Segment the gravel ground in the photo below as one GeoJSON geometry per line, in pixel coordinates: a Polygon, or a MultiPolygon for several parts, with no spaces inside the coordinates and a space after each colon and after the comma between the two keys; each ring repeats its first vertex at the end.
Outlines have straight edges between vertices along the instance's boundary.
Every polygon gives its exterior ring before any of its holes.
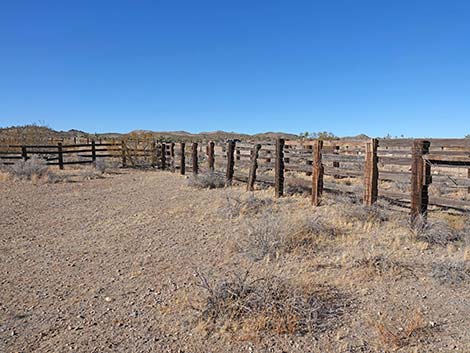
{"type": "MultiPolygon", "coordinates": [[[[395,306],[391,310],[406,312],[416,300],[427,309],[426,317],[437,329],[414,346],[401,348],[399,352],[470,352],[468,282],[457,288],[442,287],[428,278],[420,282],[414,277],[347,282],[343,279],[356,273],[342,272],[340,261],[331,259],[351,252],[346,247],[329,254],[323,253],[307,264],[293,256],[269,266],[261,262],[250,264],[246,257],[230,250],[244,220],[229,220],[218,215],[217,208],[224,200],[227,190],[193,190],[188,188],[183,177],[166,172],[121,171],[101,179],[53,184],[12,181],[0,182],[0,352],[251,352],[255,351],[290,352],[388,352],[387,348],[373,343],[373,335],[367,327],[369,318],[388,303],[395,306]],[[354,303],[344,315],[342,326],[320,335],[267,337],[258,342],[231,340],[222,334],[206,336],[195,329],[194,321],[198,314],[189,305],[198,299],[194,284],[195,267],[222,273],[251,265],[253,272],[262,272],[263,266],[280,267],[285,274],[315,276],[340,288],[354,303]]],[[[431,262],[436,256],[435,252],[422,253],[420,249],[408,249],[407,258],[431,262]]],[[[287,207],[306,203],[295,198],[285,198],[278,202],[287,207]]],[[[234,192],[242,192],[242,188],[235,188],[234,192]]]]}

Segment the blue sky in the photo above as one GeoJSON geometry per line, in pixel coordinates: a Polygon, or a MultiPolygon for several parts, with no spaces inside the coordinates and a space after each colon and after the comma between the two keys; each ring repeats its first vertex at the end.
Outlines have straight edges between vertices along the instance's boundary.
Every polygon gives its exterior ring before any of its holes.
{"type": "Polygon", "coordinates": [[[93,132],[119,131],[126,132],[134,129],[203,131],[222,130],[245,132],[282,131],[297,133],[304,131],[331,131],[342,136],[365,133],[371,136],[398,135],[414,136],[461,137],[470,133],[470,1],[395,0],[301,1],[252,0],[84,1],[0,1],[0,127],[42,121],[53,128],[65,130],[75,128],[93,132]]]}

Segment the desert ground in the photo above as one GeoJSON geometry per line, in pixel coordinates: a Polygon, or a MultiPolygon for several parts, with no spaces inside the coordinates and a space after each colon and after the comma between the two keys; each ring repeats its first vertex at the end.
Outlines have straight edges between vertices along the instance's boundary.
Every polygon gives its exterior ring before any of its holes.
{"type": "Polygon", "coordinates": [[[441,211],[431,212],[428,226],[417,229],[409,226],[407,211],[399,211],[382,201],[372,209],[365,208],[353,199],[327,193],[320,208],[312,208],[308,196],[297,194],[274,200],[271,188],[246,193],[244,185],[209,189],[189,178],[168,172],[117,169],[101,174],[64,171],[62,177],[51,180],[18,180],[5,176],[0,183],[0,352],[372,352],[470,352],[470,222],[468,216],[441,211]]]}

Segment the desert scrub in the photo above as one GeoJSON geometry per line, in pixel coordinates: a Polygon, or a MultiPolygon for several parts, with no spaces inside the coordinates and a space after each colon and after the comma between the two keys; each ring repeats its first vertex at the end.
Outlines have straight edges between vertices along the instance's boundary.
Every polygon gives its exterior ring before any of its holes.
{"type": "Polygon", "coordinates": [[[419,216],[414,221],[409,223],[409,229],[414,239],[431,245],[436,245],[445,246],[450,243],[462,239],[462,232],[457,231],[451,227],[449,225],[446,221],[439,219],[427,219],[423,216],[419,216]]]}
{"type": "Polygon", "coordinates": [[[267,257],[271,259],[277,258],[283,254],[298,252],[304,253],[316,250],[319,244],[325,241],[335,239],[338,234],[338,230],[325,222],[317,215],[302,215],[299,217],[290,216],[283,213],[275,213],[271,212],[265,212],[256,218],[245,223],[245,232],[247,236],[247,242],[245,246],[245,252],[252,260],[257,261],[267,257]]]}
{"type": "Polygon", "coordinates": [[[411,275],[415,276],[411,267],[406,265],[401,262],[392,260],[382,254],[379,255],[369,256],[356,260],[353,264],[353,267],[362,269],[368,276],[372,277],[379,276],[383,276],[388,274],[392,275],[396,277],[402,277],[406,275],[411,275]]]}
{"type": "Polygon", "coordinates": [[[188,186],[200,189],[210,189],[221,188],[225,187],[226,182],[225,178],[222,174],[213,172],[208,173],[200,174],[190,176],[187,181],[188,182],[188,186]]]}
{"type": "Polygon", "coordinates": [[[433,263],[431,267],[431,277],[438,281],[442,285],[458,285],[464,282],[470,282],[470,267],[468,262],[462,261],[447,261],[445,262],[437,263],[433,263]]]}
{"type": "Polygon", "coordinates": [[[196,271],[197,286],[202,289],[200,305],[192,307],[199,312],[198,327],[208,333],[218,332],[220,333],[227,332],[245,339],[256,338],[263,333],[286,334],[305,334],[309,332],[319,332],[327,330],[343,313],[342,298],[335,289],[311,285],[299,285],[290,280],[272,276],[261,278],[252,278],[248,272],[243,273],[225,275],[223,280],[215,281],[206,274],[196,271]]]}
{"type": "Polygon", "coordinates": [[[16,161],[12,166],[10,166],[6,169],[11,176],[18,179],[23,180],[30,180],[36,178],[40,178],[46,176],[48,171],[48,167],[46,161],[35,156],[34,156],[25,161],[23,160],[16,161]]]}
{"type": "Polygon", "coordinates": [[[256,215],[261,212],[267,209],[271,209],[274,203],[272,199],[268,198],[260,198],[251,193],[247,197],[241,195],[230,192],[228,192],[225,196],[223,205],[220,209],[220,213],[225,217],[230,219],[245,215],[256,215]]]}

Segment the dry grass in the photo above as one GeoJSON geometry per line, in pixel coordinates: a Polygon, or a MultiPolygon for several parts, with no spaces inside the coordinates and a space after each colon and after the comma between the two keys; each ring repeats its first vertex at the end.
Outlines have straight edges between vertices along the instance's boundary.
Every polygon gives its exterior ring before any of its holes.
{"type": "Polygon", "coordinates": [[[262,211],[271,210],[274,204],[273,200],[270,198],[262,198],[258,197],[253,193],[249,193],[248,196],[234,193],[230,192],[226,192],[224,199],[224,205],[219,209],[220,213],[225,217],[231,219],[236,218],[240,216],[252,216],[256,215],[262,211]]]}
{"type": "Polygon", "coordinates": [[[388,258],[385,255],[381,254],[379,255],[369,256],[355,261],[354,266],[360,268],[364,270],[371,276],[375,276],[392,275],[397,278],[409,274],[413,274],[412,268],[400,262],[392,260],[388,258]]]}
{"type": "Polygon", "coordinates": [[[468,262],[462,261],[445,261],[447,262],[434,263],[432,264],[431,273],[431,277],[438,281],[442,285],[459,285],[466,282],[470,282],[470,267],[468,262]]]}
{"type": "Polygon", "coordinates": [[[375,329],[379,340],[381,344],[393,349],[398,349],[409,345],[414,341],[419,339],[429,333],[430,326],[424,319],[421,311],[415,310],[401,322],[389,323],[388,324],[383,321],[374,323],[375,329]]]}
{"type": "Polygon", "coordinates": [[[13,178],[23,180],[30,180],[46,176],[48,171],[48,167],[45,160],[33,156],[29,159],[25,161],[23,160],[19,160],[12,165],[6,168],[8,172],[13,178]]]}
{"type": "Polygon", "coordinates": [[[451,227],[449,225],[445,220],[439,219],[426,219],[420,215],[414,222],[410,224],[409,229],[414,239],[418,241],[424,242],[430,245],[436,245],[445,246],[450,243],[455,242],[462,239],[462,233],[457,231],[451,227]]]}
{"type": "Polygon", "coordinates": [[[220,173],[210,172],[209,173],[199,174],[190,176],[187,181],[189,186],[194,188],[203,189],[210,189],[221,188],[225,187],[226,181],[224,175],[220,173]]]}
{"type": "Polygon", "coordinates": [[[273,276],[262,278],[251,278],[249,271],[242,273],[224,275],[225,280],[217,281],[211,280],[208,275],[196,271],[197,286],[203,289],[203,299],[200,306],[193,308],[199,312],[198,322],[199,328],[208,333],[217,331],[222,333],[227,332],[235,335],[242,339],[254,339],[263,333],[280,334],[294,334],[301,335],[311,332],[322,332],[331,327],[332,322],[343,314],[344,304],[338,292],[332,288],[326,288],[312,285],[304,286],[296,284],[292,281],[273,276]]]}
{"type": "Polygon", "coordinates": [[[246,221],[244,227],[244,232],[247,236],[247,241],[244,247],[244,252],[253,260],[257,261],[264,258],[273,259],[277,258],[283,254],[294,253],[304,254],[315,251],[319,243],[334,239],[340,233],[339,229],[329,225],[319,215],[311,214],[292,215],[283,213],[276,213],[271,210],[262,213],[256,218],[246,221]]]}

